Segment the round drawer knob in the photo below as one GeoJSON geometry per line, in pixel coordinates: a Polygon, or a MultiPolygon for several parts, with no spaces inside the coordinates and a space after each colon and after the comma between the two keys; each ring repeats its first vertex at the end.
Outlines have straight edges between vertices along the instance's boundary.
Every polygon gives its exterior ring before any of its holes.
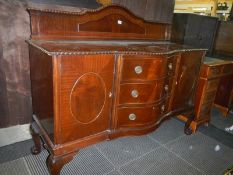
{"type": "Polygon", "coordinates": [[[166,84],[164,88],[166,92],[169,90],[169,86],[167,85],[166,84]]]}
{"type": "Polygon", "coordinates": [[[136,119],[136,115],[132,113],[133,114],[129,114],[129,120],[134,121],[136,119]]]}
{"type": "Polygon", "coordinates": [[[169,63],[168,66],[169,70],[172,70],[173,66],[172,63],[169,63]]]}
{"type": "Polygon", "coordinates": [[[139,95],[138,91],[137,90],[133,90],[131,91],[131,95],[133,98],[137,98],[139,95]]]}
{"type": "Polygon", "coordinates": [[[136,66],[135,69],[135,73],[137,74],[141,74],[142,72],[143,71],[141,66],[136,66]]]}

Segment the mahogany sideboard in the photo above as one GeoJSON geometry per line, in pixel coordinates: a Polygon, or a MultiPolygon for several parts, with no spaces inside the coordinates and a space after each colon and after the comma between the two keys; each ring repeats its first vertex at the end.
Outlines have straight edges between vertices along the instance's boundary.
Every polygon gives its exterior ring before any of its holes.
{"type": "Polygon", "coordinates": [[[52,175],[59,174],[63,165],[71,160],[78,150],[84,147],[104,140],[108,140],[127,135],[142,135],[153,131],[164,121],[170,117],[180,114],[190,115],[184,130],[186,134],[191,134],[190,124],[194,116],[194,95],[201,64],[206,50],[170,43],[169,33],[171,24],[147,22],[133,14],[127,9],[115,5],[95,10],[88,10],[78,13],[44,10],[28,9],[31,21],[31,39],[27,41],[29,43],[33,114],[34,121],[31,125],[31,131],[35,145],[32,149],[33,154],[38,154],[41,149],[40,139],[41,137],[50,153],[47,159],[47,165],[52,175]]]}
{"type": "MultiPolygon", "coordinates": [[[[217,107],[222,111],[224,116],[226,116],[229,110],[229,107],[233,93],[232,94],[233,80],[233,61],[226,60],[208,57],[205,57],[203,65],[202,63],[198,85],[195,101],[195,119],[191,122],[191,127],[194,133],[200,124],[204,124],[208,125],[211,119],[211,110],[213,105],[217,107]]],[[[189,117],[180,115],[178,118],[184,121],[189,117]]]]}

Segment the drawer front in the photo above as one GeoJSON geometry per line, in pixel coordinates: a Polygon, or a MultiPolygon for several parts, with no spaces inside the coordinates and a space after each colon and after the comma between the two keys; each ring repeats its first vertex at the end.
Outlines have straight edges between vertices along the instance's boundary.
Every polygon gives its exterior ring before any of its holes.
{"type": "Polygon", "coordinates": [[[215,97],[216,93],[216,91],[209,91],[211,92],[206,92],[203,99],[202,104],[205,104],[210,102],[214,102],[215,97]]]}
{"type": "Polygon", "coordinates": [[[155,81],[152,83],[141,83],[143,84],[129,83],[121,84],[120,87],[119,104],[133,104],[152,103],[158,101],[165,96],[167,96],[170,94],[172,86],[172,80],[174,79],[161,79],[163,80],[155,81]]]}
{"type": "Polygon", "coordinates": [[[211,67],[209,68],[208,77],[211,78],[216,77],[220,75],[221,75],[222,71],[222,68],[224,67],[220,66],[214,66],[216,67],[211,67]]]}
{"type": "Polygon", "coordinates": [[[141,57],[131,56],[125,56],[123,59],[121,78],[122,81],[133,80],[153,80],[168,76],[174,74],[176,59],[172,57],[173,58],[159,57],[145,57],[139,56],[141,57]]]}
{"type": "Polygon", "coordinates": [[[219,83],[219,79],[214,79],[216,80],[209,80],[205,83],[207,83],[206,86],[206,91],[208,91],[217,90],[219,83]]]}
{"type": "Polygon", "coordinates": [[[118,118],[118,127],[132,127],[143,126],[147,124],[151,124],[157,122],[164,113],[166,112],[167,106],[165,103],[163,103],[156,106],[144,107],[124,107],[118,108],[117,112],[118,118]]]}

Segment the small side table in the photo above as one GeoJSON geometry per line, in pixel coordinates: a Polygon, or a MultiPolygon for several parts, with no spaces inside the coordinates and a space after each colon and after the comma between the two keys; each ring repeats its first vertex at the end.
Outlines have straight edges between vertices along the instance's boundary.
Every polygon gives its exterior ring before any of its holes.
{"type": "MultiPolygon", "coordinates": [[[[195,98],[195,118],[191,125],[193,132],[195,132],[200,124],[204,124],[208,125],[210,121],[211,115],[211,109],[214,104],[217,107],[222,111],[225,117],[229,111],[229,107],[233,96],[233,92],[232,88],[233,84],[233,61],[224,60],[215,58],[206,57],[201,67],[198,85],[195,98]]],[[[184,121],[187,121],[187,116],[183,115],[179,115],[178,118],[184,121]]]]}

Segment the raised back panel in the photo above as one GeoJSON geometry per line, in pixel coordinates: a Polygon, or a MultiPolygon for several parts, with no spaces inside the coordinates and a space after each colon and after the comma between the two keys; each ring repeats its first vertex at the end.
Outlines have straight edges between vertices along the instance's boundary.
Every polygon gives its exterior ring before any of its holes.
{"type": "Polygon", "coordinates": [[[111,6],[107,6],[107,7],[95,10],[84,10],[78,13],[46,10],[28,9],[30,14],[32,35],[31,36],[32,39],[46,40],[67,39],[73,40],[82,39],[139,39],[162,40],[168,40],[170,35],[170,24],[162,23],[155,23],[147,22],[131,13],[130,11],[122,7],[115,5],[111,6]]]}

